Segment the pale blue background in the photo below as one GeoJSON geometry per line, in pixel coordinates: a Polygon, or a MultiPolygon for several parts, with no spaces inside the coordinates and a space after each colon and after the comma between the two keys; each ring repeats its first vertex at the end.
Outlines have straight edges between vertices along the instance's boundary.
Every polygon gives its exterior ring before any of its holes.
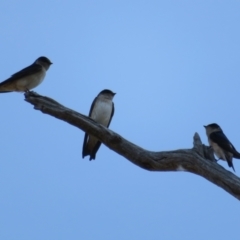
{"type": "MultiPolygon", "coordinates": [[[[218,123],[238,150],[240,149],[240,1],[189,1],[76,1],[72,0],[64,1],[49,0],[31,1],[4,0],[0,2],[0,40],[1,64],[0,79],[4,80],[17,71],[30,64],[41,55],[47,56],[54,63],[49,70],[43,83],[34,90],[41,94],[51,97],[70,108],[88,115],[92,100],[101,90],[108,88],[118,93],[114,99],[116,111],[110,128],[141,147],[155,151],[191,148],[195,131],[199,133],[203,142],[208,144],[203,126],[213,122],[218,123]]],[[[168,240],[183,239],[239,239],[240,231],[240,202],[225,191],[197,175],[181,172],[149,172],[138,167],[104,146],[98,151],[96,161],[89,162],[87,158],[81,159],[82,144],[84,133],[76,128],[54,118],[34,110],[31,105],[25,102],[22,94],[16,93],[0,94],[1,123],[0,150],[0,239],[6,240],[81,239],[118,239],[164,239],[168,240]]],[[[240,176],[240,162],[234,159],[236,174],[240,176]]],[[[232,171],[224,161],[219,163],[228,170],[232,171]]]]}

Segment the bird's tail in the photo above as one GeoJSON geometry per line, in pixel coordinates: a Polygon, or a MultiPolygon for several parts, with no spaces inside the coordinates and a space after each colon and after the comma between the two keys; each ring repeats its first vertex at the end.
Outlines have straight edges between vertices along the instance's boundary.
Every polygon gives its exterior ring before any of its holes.
{"type": "Polygon", "coordinates": [[[89,160],[95,160],[96,154],[96,152],[95,151],[91,151],[86,144],[83,148],[82,153],[82,158],[84,158],[84,157],[89,155],[90,156],[89,160]]]}
{"type": "Polygon", "coordinates": [[[233,164],[231,160],[227,160],[228,164],[228,166],[233,168],[233,169],[235,173],[235,169],[233,164]]]}
{"type": "Polygon", "coordinates": [[[91,154],[89,154],[90,156],[89,160],[92,161],[90,160],[95,160],[96,156],[96,153],[95,152],[91,152],[91,154]]]}
{"type": "Polygon", "coordinates": [[[82,158],[83,158],[88,155],[90,155],[90,152],[87,147],[84,147],[82,151],[82,158]]]}

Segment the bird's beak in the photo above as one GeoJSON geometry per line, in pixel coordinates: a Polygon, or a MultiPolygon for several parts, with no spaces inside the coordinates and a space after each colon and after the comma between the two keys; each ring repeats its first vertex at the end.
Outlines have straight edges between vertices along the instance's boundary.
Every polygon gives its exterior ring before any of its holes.
{"type": "Polygon", "coordinates": [[[113,95],[116,95],[116,93],[113,93],[113,95]]]}
{"type": "Polygon", "coordinates": [[[205,129],[207,126],[203,125],[205,129]]]}

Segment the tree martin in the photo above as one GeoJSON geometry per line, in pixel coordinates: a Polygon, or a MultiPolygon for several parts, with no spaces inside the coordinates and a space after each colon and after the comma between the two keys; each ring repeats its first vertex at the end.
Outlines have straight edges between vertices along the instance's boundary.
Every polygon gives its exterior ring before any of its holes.
{"type": "Polygon", "coordinates": [[[46,74],[46,72],[49,68],[52,63],[47,57],[42,56],[37,59],[33,64],[27,67],[12,75],[11,77],[4,81],[0,83],[0,93],[13,92],[11,91],[21,92],[25,92],[30,90],[34,88],[40,84],[43,80],[46,74]]]}
{"type": "MultiPolygon", "coordinates": [[[[110,90],[104,89],[106,90],[101,91],[98,95],[94,100],[92,104],[90,109],[89,116],[91,118],[98,123],[99,123],[106,127],[109,127],[111,121],[114,113],[114,103],[112,102],[113,98],[116,93],[114,93],[110,90]]],[[[97,152],[101,144],[101,142],[96,138],[92,136],[85,133],[84,141],[83,144],[82,155],[83,159],[85,156],[90,155],[89,161],[90,160],[95,159],[96,155],[97,152]]]]}
{"type": "Polygon", "coordinates": [[[232,167],[234,171],[235,171],[232,160],[232,158],[240,159],[240,154],[231,143],[223,132],[221,128],[218,124],[214,123],[213,123],[206,126],[204,126],[206,130],[206,134],[208,138],[208,141],[214,152],[218,158],[223,160],[227,161],[229,167],[232,167]]]}

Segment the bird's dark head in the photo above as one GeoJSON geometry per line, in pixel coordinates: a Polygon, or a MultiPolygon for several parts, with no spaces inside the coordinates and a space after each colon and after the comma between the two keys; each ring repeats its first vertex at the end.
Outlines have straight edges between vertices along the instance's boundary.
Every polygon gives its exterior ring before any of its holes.
{"type": "Polygon", "coordinates": [[[35,62],[37,64],[39,64],[42,65],[47,71],[48,69],[52,63],[47,57],[42,56],[38,58],[35,62]]]}
{"type": "Polygon", "coordinates": [[[206,128],[219,129],[220,127],[218,124],[214,123],[204,126],[206,128]]]}
{"type": "Polygon", "coordinates": [[[100,94],[109,94],[115,96],[113,95],[117,94],[108,89],[105,89],[101,91],[100,94]]]}
{"type": "Polygon", "coordinates": [[[101,96],[105,96],[111,99],[113,99],[113,98],[116,93],[112,92],[111,90],[105,89],[101,91],[98,95],[98,96],[103,95],[101,96]]]}
{"type": "Polygon", "coordinates": [[[207,130],[206,131],[207,135],[209,132],[209,134],[213,132],[220,131],[222,131],[221,127],[217,124],[215,123],[210,124],[203,127],[207,130]]]}

